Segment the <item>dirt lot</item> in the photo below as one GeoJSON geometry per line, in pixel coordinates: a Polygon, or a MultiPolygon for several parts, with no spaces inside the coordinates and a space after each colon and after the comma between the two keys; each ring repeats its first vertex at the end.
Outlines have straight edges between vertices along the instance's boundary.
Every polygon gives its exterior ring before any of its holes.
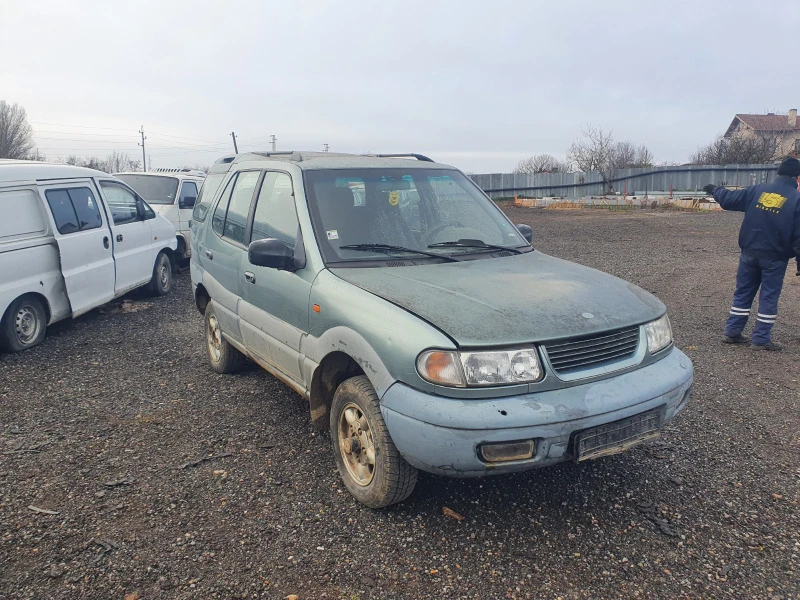
{"type": "Polygon", "coordinates": [[[800,280],[790,268],[775,335],[789,350],[777,355],[721,345],[718,338],[730,303],[737,253],[738,215],[654,212],[550,211],[511,208],[513,221],[531,224],[537,249],[608,271],[654,292],[668,305],[678,344],[691,356],[697,369],[694,402],[660,440],[599,461],[480,480],[452,480],[423,476],[413,496],[402,505],[378,512],[360,507],[345,493],[335,470],[329,438],[312,429],[304,401],[257,367],[237,376],[219,376],[208,369],[203,349],[202,320],[192,304],[188,274],[179,276],[175,293],[163,300],[137,296],[56,327],[42,346],[19,355],[0,355],[0,598],[74,599],[233,598],[369,599],[476,598],[800,598],[800,409],[798,363],[800,352],[800,280]],[[443,506],[466,517],[462,522],[443,516],[443,506]]]}

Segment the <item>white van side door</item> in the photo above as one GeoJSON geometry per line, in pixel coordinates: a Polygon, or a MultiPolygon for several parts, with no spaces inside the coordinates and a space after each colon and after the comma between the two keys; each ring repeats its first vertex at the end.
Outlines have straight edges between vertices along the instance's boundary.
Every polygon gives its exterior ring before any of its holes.
{"type": "Polygon", "coordinates": [[[155,263],[155,254],[151,229],[151,221],[141,214],[137,206],[137,197],[127,186],[117,181],[100,179],[99,182],[103,196],[109,209],[111,224],[113,253],[116,266],[116,276],[115,293],[119,295],[145,283],[151,279],[155,263]]]}
{"type": "Polygon", "coordinates": [[[102,209],[94,186],[88,181],[72,182],[65,184],[52,184],[40,188],[47,208],[60,254],[61,268],[73,317],[77,316],[112,299],[115,294],[115,270],[109,225],[105,213],[102,209]]]}

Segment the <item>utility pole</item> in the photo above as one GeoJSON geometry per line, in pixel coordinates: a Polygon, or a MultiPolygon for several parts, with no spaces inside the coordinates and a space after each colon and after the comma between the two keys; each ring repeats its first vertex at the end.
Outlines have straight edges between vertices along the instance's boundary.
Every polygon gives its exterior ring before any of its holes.
{"type": "Polygon", "coordinates": [[[329,152],[329,145],[328,143],[324,143],[323,146],[323,151],[325,152],[329,152]]]}
{"type": "Polygon", "coordinates": [[[142,148],[142,154],[143,160],[142,164],[143,172],[145,172],[147,168],[146,156],[145,151],[145,140],[146,138],[144,133],[144,129],[143,124],[139,131],[142,140],[140,144],[139,144],[142,148]]]}
{"type": "Polygon", "coordinates": [[[273,152],[276,151],[277,145],[276,147],[277,142],[277,139],[275,135],[273,134],[271,137],[270,142],[271,140],[271,149],[273,152]]]}
{"type": "Polygon", "coordinates": [[[238,149],[236,139],[235,132],[231,132],[231,136],[232,136],[235,153],[236,154],[238,154],[238,149]]]}

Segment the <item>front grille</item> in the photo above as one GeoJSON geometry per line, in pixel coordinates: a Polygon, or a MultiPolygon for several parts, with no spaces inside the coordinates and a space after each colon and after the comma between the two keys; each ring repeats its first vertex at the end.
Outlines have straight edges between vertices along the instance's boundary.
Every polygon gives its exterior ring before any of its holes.
{"type": "Polygon", "coordinates": [[[545,344],[545,349],[551,365],[558,374],[567,374],[591,367],[610,366],[618,362],[629,358],[635,354],[639,343],[639,326],[580,338],[574,338],[570,340],[545,344]]]}

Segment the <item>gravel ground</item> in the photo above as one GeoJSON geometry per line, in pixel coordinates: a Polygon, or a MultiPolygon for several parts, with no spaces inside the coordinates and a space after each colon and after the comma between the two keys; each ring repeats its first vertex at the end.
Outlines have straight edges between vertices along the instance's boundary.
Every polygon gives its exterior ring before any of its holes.
{"type": "Polygon", "coordinates": [[[19,355],[0,355],[0,598],[74,599],[231,598],[369,599],[478,598],[800,598],[800,409],[797,367],[800,350],[800,278],[787,277],[775,337],[789,346],[783,354],[759,353],[718,343],[732,293],[739,215],[658,212],[556,211],[506,208],[514,221],[532,224],[536,248],[625,277],[657,295],[668,305],[678,344],[693,358],[697,370],[694,402],[659,440],[607,459],[479,480],[452,480],[423,475],[408,502],[379,512],[360,507],[344,490],[336,473],[329,438],[312,429],[304,401],[258,367],[234,376],[215,375],[205,362],[201,317],[193,307],[188,274],[179,275],[173,295],[158,300],[138,294],[53,329],[43,345],[19,355]],[[462,522],[443,514],[444,506],[464,516],[462,522]]]}

